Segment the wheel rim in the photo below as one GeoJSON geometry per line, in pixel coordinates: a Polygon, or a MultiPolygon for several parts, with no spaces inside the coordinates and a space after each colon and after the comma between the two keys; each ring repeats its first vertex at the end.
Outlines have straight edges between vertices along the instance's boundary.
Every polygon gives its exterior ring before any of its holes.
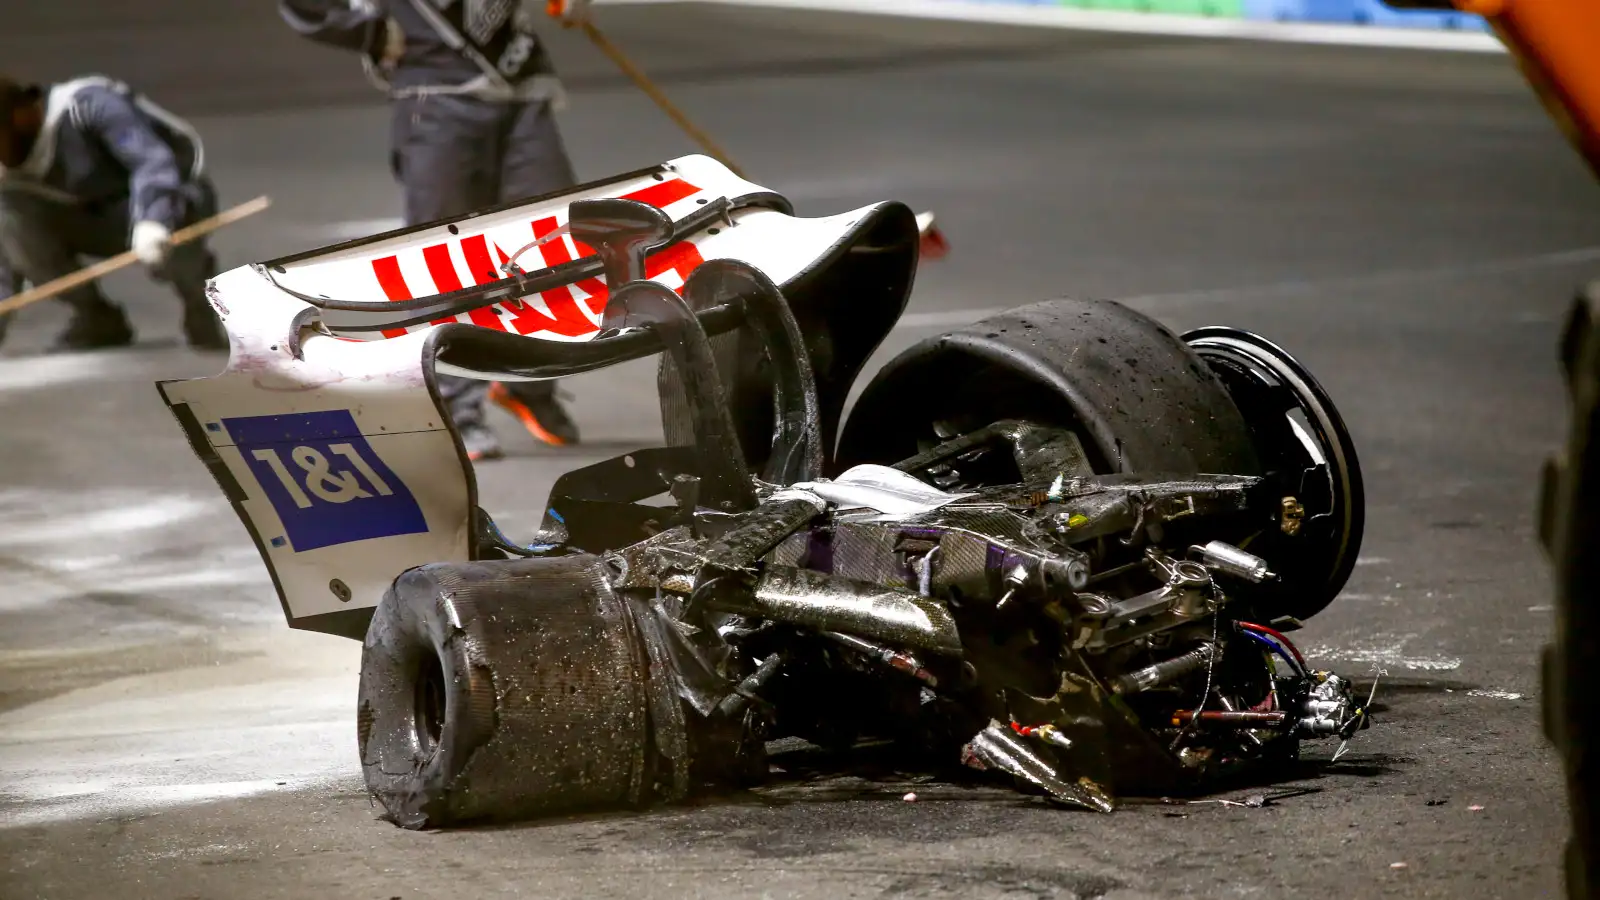
{"type": "Polygon", "coordinates": [[[1265,543],[1289,560],[1272,605],[1302,619],[1321,611],[1341,592],[1355,564],[1364,529],[1364,487],[1357,453],[1345,422],[1325,390],[1303,365],[1280,347],[1253,333],[1226,327],[1207,327],[1185,333],[1182,337],[1224,383],[1249,424],[1264,466],[1282,477],[1288,494],[1307,507],[1297,538],[1275,529],[1263,535],[1265,543]]]}
{"type": "Polygon", "coordinates": [[[415,686],[413,724],[417,745],[424,760],[433,756],[441,742],[445,718],[446,704],[446,687],[441,660],[434,654],[425,654],[422,660],[415,686]]]}

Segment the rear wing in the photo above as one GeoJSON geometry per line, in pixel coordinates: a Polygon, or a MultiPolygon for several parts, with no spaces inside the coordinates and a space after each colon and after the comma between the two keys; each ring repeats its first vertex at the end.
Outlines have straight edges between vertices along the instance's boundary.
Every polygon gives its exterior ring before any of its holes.
{"type": "MultiPolygon", "coordinates": [[[[647,330],[601,333],[609,290],[594,252],[565,234],[568,204],[576,200],[618,196],[650,203],[672,218],[672,239],[646,258],[645,278],[676,291],[708,260],[742,260],[811,306],[813,328],[840,330],[833,371],[819,371],[819,381],[839,397],[903,308],[916,258],[917,221],[903,205],[879,204],[824,219],[793,218],[783,197],[740,179],[708,157],[690,157],[550,197],[232,270],[212,279],[207,292],[230,337],[230,364],[217,377],[161,382],[162,397],[257,544],[291,627],[361,638],[375,606],[398,573],[417,565],[474,559],[477,490],[471,467],[435,387],[435,370],[489,380],[537,380],[600,367],[661,350],[647,330]],[[871,308],[850,287],[862,282],[871,308]]],[[[736,302],[708,312],[717,331],[739,325],[736,302]]]]}

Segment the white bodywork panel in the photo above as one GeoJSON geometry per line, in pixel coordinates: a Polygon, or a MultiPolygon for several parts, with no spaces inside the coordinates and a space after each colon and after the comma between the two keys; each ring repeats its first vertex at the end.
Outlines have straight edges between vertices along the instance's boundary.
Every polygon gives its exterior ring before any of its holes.
{"type": "MultiPolygon", "coordinates": [[[[622,196],[653,203],[678,222],[709,202],[771,192],[738,178],[710,158],[695,156],[669,162],[662,170],[506,210],[340,246],[270,267],[250,264],[214,278],[209,293],[231,339],[231,358],[225,371],[215,377],[164,383],[162,392],[181,420],[192,413],[191,441],[238,485],[234,506],[257,540],[292,624],[316,628],[305,619],[374,607],[400,571],[429,562],[466,562],[475,489],[469,465],[428,383],[424,345],[435,324],[460,321],[545,340],[586,341],[597,335],[607,291],[602,278],[591,278],[532,297],[403,328],[372,328],[397,318],[378,311],[327,311],[283,289],[314,297],[367,302],[423,298],[495,279],[495,271],[474,272],[497,246],[508,256],[564,223],[571,200],[622,196]]],[[[877,207],[837,216],[804,220],[768,209],[740,210],[650,257],[647,277],[677,290],[704,259],[737,258],[758,267],[780,286],[812,265],[877,207]]],[[[519,262],[529,272],[592,252],[565,236],[525,252],[519,262]]],[[[505,375],[451,367],[448,372],[502,380],[505,375]]]]}
{"type": "Polygon", "coordinates": [[[970,493],[953,494],[929,485],[910,474],[890,467],[873,464],[859,464],[842,473],[836,479],[811,482],[797,482],[776,493],[771,499],[792,499],[813,496],[819,509],[831,504],[838,506],[841,511],[864,511],[879,514],[883,520],[893,520],[923,514],[974,495],[970,493]]]}
{"type": "Polygon", "coordinates": [[[424,378],[421,331],[394,340],[353,342],[313,334],[304,341],[299,360],[290,351],[291,323],[304,303],[285,296],[248,267],[227,272],[213,281],[218,297],[227,307],[233,357],[221,376],[165,384],[168,404],[185,404],[244,495],[236,508],[256,537],[291,620],[376,605],[394,576],[406,567],[429,561],[459,561],[467,559],[471,486],[454,437],[424,378]],[[335,578],[349,590],[335,594],[335,578]]]}
{"type": "MultiPolygon", "coordinates": [[[[609,197],[635,199],[657,206],[678,223],[719,199],[773,193],[768,189],[736,177],[721,164],[705,156],[690,156],[667,163],[659,173],[642,175],[563,195],[558,199],[481,215],[330,251],[265,272],[275,283],[296,292],[323,299],[372,303],[422,298],[500,280],[500,265],[512,255],[526,272],[557,265],[592,253],[563,233],[539,247],[527,247],[567,224],[567,206],[571,201],[609,197]]],[[[703,261],[720,258],[741,260],[754,265],[780,286],[802,272],[874,209],[875,205],[833,217],[800,219],[770,209],[748,208],[732,213],[731,223],[718,222],[649,257],[645,276],[677,291],[703,261]]],[[[323,318],[333,334],[358,339],[391,338],[446,322],[459,322],[548,340],[585,341],[596,335],[608,294],[604,279],[595,277],[526,297],[515,303],[498,303],[438,320],[376,332],[356,329],[373,314],[330,310],[323,318]]]]}

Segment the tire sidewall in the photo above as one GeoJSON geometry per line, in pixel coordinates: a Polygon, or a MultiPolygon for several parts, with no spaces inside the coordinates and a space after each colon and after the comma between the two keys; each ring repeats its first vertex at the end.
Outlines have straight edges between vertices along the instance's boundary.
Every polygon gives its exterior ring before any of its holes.
{"type": "MultiPolygon", "coordinates": [[[[364,640],[358,698],[358,745],[367,789],[396,824],[411,829],[425,828],[446,818],[461,775],[473,753],[494,734],[494,709],[472,701],[490,675],[487,667],[474,663],[471,636],[459,626],[448,595],[432,584],[405,590],[391,589],[379,604],[364,640]],[[417,719],[417,692],[428,660],[436,660],[443,674],[444,704],[439,738],[430,752],[424,748],[417,719]]],[[[424,579],[432,583],[425,568],[404,572],[396,582],[424,579]]]]}

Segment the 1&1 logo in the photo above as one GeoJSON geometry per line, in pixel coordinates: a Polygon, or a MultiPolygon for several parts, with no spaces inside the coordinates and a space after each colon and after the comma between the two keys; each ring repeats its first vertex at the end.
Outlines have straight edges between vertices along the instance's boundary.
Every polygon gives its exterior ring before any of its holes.
{"type": "Polygon", "coordinates": [[[282,522],[292,549],[297,552],[369,539],[429,531],[421,510],[410,491],[373,451],[348,409],[221,420],[282,522]]]}

